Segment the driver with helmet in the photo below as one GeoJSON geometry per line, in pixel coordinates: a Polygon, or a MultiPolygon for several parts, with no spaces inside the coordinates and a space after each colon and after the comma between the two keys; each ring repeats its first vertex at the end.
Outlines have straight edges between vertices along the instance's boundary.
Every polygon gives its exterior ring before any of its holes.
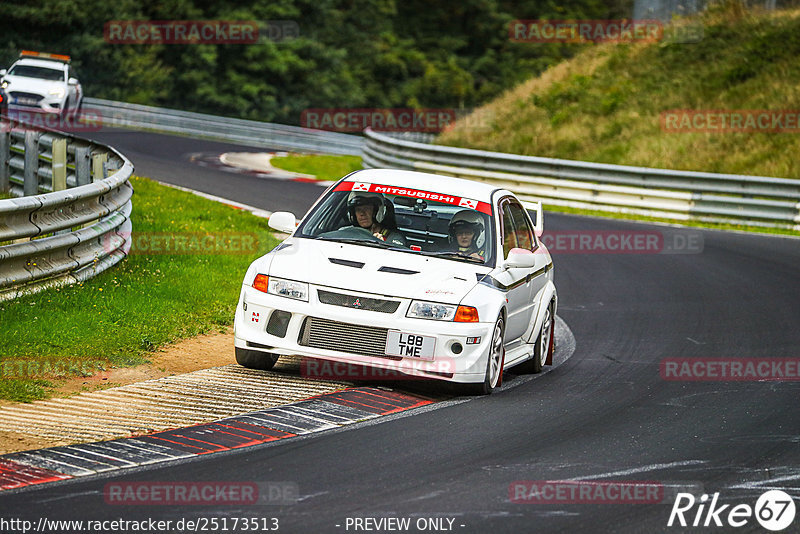
{"type": "Polygon", "coordinates": [[[485,259],[485,233],[483,217],[478,213],[472,210],[466,209],[456,213],[451,220],[448,227],[449,241],[451,249],[460,253],[483,260],[485,259]]]}
{"type": "Polygon", "coordinates": [[[406,239],[398,232],[393,213],[393,209],[387,207],[388,202],[382,194],[369,192],[351,192],[348,197],[347,206],[349,218],[353,225],[367,230],[376,238],[394,245],[407,247],[406,239]]]}

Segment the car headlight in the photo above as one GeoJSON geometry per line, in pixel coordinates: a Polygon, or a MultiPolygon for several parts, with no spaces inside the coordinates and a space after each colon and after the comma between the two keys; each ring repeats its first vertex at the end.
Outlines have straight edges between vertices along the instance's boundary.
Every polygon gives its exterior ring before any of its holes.
{"type": "Polygon", "coordinates": [[[430,319],[435,320],[462,322],[478,322],[478,313],[476,308],[468,306],[460,306],[424,301],[412,301],[406,316],[412,318],[430,319]]]}
{"type": "Polygon", "coordinates": [[[275,295],[304,301],[308,301],[308,283],[293,281],[275,277],[271,277],[263,274],[259,274],[254,278],[253,286],[255,289],[275,295]]]}
{"type": "Polygon", "coordinates": [[[65,91],[63,87],[58,87],[50,90],[48,94],[54,96],[58,97],[56,98],[61,98],[65,95],[65,91]]]}

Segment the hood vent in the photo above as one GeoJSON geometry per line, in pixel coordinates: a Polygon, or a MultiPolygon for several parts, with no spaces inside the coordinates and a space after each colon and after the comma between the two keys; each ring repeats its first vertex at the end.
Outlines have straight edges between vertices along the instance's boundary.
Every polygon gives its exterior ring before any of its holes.
{"type": "Polygon", "coordinates": [[[346,266],[360,269],[364,267],[365,264],[362,262],[348,260],[336,258],[329,258],[329,261],[334,264],[346,266]]]}
{"type": "Polygon", "coordinates": [[[408,275],[418,274],[419,271],[410,270],[386,266],[381,267],[377,270],[381,272],[386,272],[395,274],[408,275]]]}

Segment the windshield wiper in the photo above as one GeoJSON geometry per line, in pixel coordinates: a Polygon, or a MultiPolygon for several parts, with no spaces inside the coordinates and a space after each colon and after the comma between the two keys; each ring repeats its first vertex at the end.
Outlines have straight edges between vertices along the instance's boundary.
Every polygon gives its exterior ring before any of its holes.
{"type": "Polygon", "coordinates": [[[431,251],[422,253],[425,255],[438,256],[451,257],[462,260],[466,260],[483,264],[484,260],[459,251],[431,251]]]}

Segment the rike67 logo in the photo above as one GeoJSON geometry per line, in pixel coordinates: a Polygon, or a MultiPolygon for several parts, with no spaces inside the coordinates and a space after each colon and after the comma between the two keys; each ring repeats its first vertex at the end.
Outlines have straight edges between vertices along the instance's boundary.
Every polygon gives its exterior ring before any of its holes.
{"type": "Polygon", "coordinates": [[[796,509],[795,504],[791,496],[780,490],[770,490],[760,495],[753,508],[749,504],[723,505],[718,505],[719,493],[714,493],[709,503],[709,495],[704,494],[697,500],[691,493],[678,493],[670,514],[667,526],[716,527],[721,527],[725,525],[736,528],[747,525],[754,517],[763,528],[772,531],[780,531],[786,529],[794,521],[796,509]]]}

